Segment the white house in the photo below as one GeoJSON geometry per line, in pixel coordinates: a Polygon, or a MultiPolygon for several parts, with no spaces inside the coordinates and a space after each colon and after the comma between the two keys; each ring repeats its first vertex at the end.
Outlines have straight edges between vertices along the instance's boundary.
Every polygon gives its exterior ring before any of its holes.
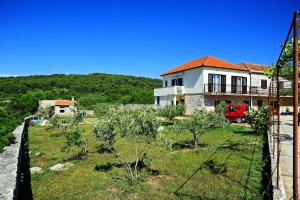
{"type": "Polygon", "coordinates": [[[163,87],[154,89],[155,103],[156,106],[174,105],[181,103],[185,104],[187,114],[191,114],[196,109],[200,107],[204,107],[209,110],[214,110],[217,104],[221,101],[225,101],[228,103],[245,103],[254,108],[258,107],[268,100],[269,85],[271,80],[266,76],[264,75],[263,71],[269,67],[267,66],[247,63],[233,64],[210,56],[206,56],[186,63],[180,66],[161,74],[163,81],[163,87]]]}

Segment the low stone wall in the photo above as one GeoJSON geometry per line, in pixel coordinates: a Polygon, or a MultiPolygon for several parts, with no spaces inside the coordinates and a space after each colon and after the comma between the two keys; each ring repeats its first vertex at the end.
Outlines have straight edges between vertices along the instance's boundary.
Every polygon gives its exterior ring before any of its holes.
{"type": "Polygon", "coordinates": [[[94,110],[83,110],[81,111],[85,112],[86,116],[94,116],[95,115],[94,110]]]}
{"type": "Polygon", "coordinates": [[[30,162],[28,152],[28,127],[32,118],[33,117],[27,117],[21,125],[16,128],[13,132],[16,138],[15,143],[8,146],[4,148],[4,152],[0,154],[0,200],[4,200],[21,199],[23,200],[32,199],[31,183],[30,174],[30,162]]]}
{"type": "Polygon", "coordinates": [[[140,109],[144,107],[151,107],[155,108],[156,107],[152,104],[124,104],[119,106],[123,109],[130,110],[140,109]]]}

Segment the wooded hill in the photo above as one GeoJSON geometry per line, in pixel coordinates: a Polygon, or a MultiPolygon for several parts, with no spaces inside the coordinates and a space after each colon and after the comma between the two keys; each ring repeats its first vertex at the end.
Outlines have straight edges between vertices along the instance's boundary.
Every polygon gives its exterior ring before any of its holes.
{"type": "Polygon", "coordinates": [[[92,73],[94,74],[82,75],[65,75],[61,74],[32,76],[14,77],[10,77],[0,78],[0,100],[5,100],[13,98],[11,97],[16,97],[21,94],[25,94],[29,92],[38,92],[40,97],[51,99],[64,98],[69,99],[73,96],[80,102],[83,107],[90,109],[97,103],[109,102],[112,103],[121,103],[126,104],[131,103],[146,104],[153,103],[153,89],[162,85],[161,80],[142,77],[138,77],[121,75],[117,75],[98,73],[92,73]]]}

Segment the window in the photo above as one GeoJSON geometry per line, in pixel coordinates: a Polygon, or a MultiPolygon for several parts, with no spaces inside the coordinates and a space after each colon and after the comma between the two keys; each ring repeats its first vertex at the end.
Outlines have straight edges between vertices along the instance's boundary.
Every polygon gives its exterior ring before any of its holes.
{"type": "Polygon", "coordinates": [[[235,107],[234,106],[230,106],[228,110],[230,111],[228,112],[234,112],[235,111],[235,107]]]}
{"type": "Polygon", "coordinates": [[[173,86],[183,86],[183,79],[182,78],[178,78],[176,79],[172,79],[171,84],[173,86]]]}
{"type": "Polygon", "coordinates": [[[231,92],[234,93],[238,93],[247,94],[247,78],[245,77],[232,76],[231,81],[231,92]]]}
{"type": "Polygon", "coordinates": [[[169,81],[165,80],[165,87],[168,87],[168,82],[169,81]]]}
{"type": "Polygon", "coordinates": [[[208,74],[208,92],[220,92],[225,93],[226,91],[226,77],[225,75],[215,74],[208,74]]]}
{"type": "Polygon", "coordinates": [[[177,85],[179,86],[183,86],[183,79],[182,78],[178,78],[177,81],[177,85]]]}
{"type": "Polygon", "coordinates": [[[263,79],[261,81],[261,89],[267,89],[267,80],[263,79]]]}
{"type": "Polygon", "coordinates": [[[156,99],[157,105],[160,105],[160,96],[157,96],[156,99]]]}
{"type": "Polygon", "coordinates": [[[61,113],[65,113],[65,107],[64,106],[60,106],[59,112],[61,113]]]}
{"type": "Polygon", "coordinates": [[[172,86],[175,86],[176,84],[176,79],[172,79],[172,86]]]}

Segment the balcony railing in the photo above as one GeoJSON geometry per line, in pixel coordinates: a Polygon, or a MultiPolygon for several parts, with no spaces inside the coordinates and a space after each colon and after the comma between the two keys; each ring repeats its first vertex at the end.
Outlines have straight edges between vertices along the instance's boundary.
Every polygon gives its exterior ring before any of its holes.
{"type": "Polygon", "coordinates": [[[268,88],[264,89],[260,88],[256,86],[251,86],[234,85],[216,84],[204,84],[204,93],[215,94],[230,94],[235,95],[233,94],[250,95],[261,95],[265,96],[268,95],[269,90],[268,88]]]}
{"type": "Polygon", "coordinates": [[[173,86],[169,87],[165,87],[159,88],[154,89],[154,96],[158,96],[175,95],[180,95],[184,94],[184,86],[173,86]]]}

